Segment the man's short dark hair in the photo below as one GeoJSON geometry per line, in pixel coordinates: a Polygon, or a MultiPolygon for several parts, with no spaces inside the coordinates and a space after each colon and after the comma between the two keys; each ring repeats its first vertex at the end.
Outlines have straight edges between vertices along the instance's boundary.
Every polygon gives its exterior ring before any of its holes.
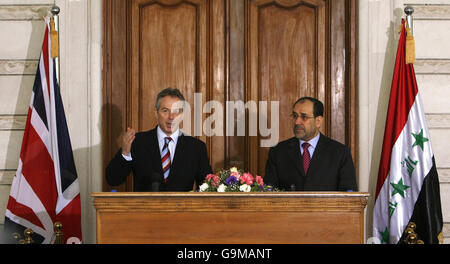
{"type": "Polygon", "coordinates": [[[324,107],[322,102],[319,100],[315,98],[309,97],[301,97],[294,103],[293,108],[299,103],[302,103],[307,100],[312,102],[313,104],[313,113],[314,117],[321,116],[323,116],[324,107]]]}
{"type": "Polygon", "coordinates": [[[176,97],[180,99],[180,101],[185,101],[184,97],[179,89],[168,87],[170,88],[166,88],[159,92],[156,99],[156,106],[155,104],[156,110],[159,110],[160,105],[160,101],[162,98],[167,96],[176,97]]]}

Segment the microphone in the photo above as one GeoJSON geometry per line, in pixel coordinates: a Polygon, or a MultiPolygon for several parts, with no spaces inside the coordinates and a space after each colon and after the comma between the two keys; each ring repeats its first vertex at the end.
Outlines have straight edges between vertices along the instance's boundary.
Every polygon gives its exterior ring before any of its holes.
{"type": "Polygon", "coordinates": [[[161,175],[159,173],[155,172],[151,174],[151,191],[154,192],[159,192],[160,190],[161,179],[161,175]]]}

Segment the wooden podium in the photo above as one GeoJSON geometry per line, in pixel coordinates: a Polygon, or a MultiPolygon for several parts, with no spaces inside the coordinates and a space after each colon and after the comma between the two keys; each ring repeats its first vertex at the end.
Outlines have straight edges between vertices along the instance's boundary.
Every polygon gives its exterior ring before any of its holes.
{"type": "Polygon", "coordinates": [[[364,243],[364,210],[369,195],[365,193],[349,192],[300,192],[256,193],[192,193],[92,193],[97,214],[97,243],[117,243],[198,244],[238,244],[321,243],[364,243]]]}

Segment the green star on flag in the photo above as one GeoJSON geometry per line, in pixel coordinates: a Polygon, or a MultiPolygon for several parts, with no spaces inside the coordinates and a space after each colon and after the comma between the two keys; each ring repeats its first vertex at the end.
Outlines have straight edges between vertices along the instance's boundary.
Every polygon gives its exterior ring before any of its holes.
{"type": "Polygon", "coordinates": [[[421,131],[417,134],[412,133],[416,141],[414,143],[412,147],[419,146],[422,150],[423,152],[424,143],[428,141],[429,141],[429,139],[424,137],[423,134],[423,129],[421,129],[421,131]]]}
{"type": "Polygon", "coordinates": [[[389,243],[389,231],[387,227],[386,228],[383,232],[380,232],[379,230],[379,234],[380,234],[382,239],[381,242],[382,243],[387,243],[385,244],[389,243]]]}
{"type": "Polygon", "coordinates": [[[411,187],[403,184],[403,179],[400,179],[398,183],[390,183],[391,185],[394,189],[391,195],[392,196],[393,196],[398,193],[399,194],[404,198],[405,198],[405,190],[411,187]]]}

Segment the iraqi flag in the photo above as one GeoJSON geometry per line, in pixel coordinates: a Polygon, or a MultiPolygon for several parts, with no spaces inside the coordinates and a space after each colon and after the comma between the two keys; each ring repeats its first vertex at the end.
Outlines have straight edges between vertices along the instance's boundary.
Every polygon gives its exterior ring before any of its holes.
{"type": "Polygon", "coordinates": [[[424,243],[438,243],[442,230],[443,225],[440,196],[439,181],[428,129],[420,96],[418,92],[413,64],[406,64],[405,59],[406,33],[404,19],[402,25],[395,65],[387,116],[380,163],[373,216],[373,236],[379,239],[381,243],[395,244],[404,242],[404,231],[410,222],[414,222],[416,226],[415,232],[424,243]]]}
{"type": "Polygon", "coordinates": [[[23,237],[23,232],[27,227],[34,231],[33,239],[35,243],[53,243],[55,239],[54,232],[54,223],[58,221],[62,224],[63,238],[64,243],[74,241],[82,242],[81,229],[80,194],[78,180],[63,106],[59,88],[57,81],[54,60],[51,56],[50,20],[46,17],[46,27],[43,44],[36,75],[22,143],[18,168],[12,183],[5,218],[5,235],[7,239],[12,238],[12,233],[18,233],[23,237]]]}

